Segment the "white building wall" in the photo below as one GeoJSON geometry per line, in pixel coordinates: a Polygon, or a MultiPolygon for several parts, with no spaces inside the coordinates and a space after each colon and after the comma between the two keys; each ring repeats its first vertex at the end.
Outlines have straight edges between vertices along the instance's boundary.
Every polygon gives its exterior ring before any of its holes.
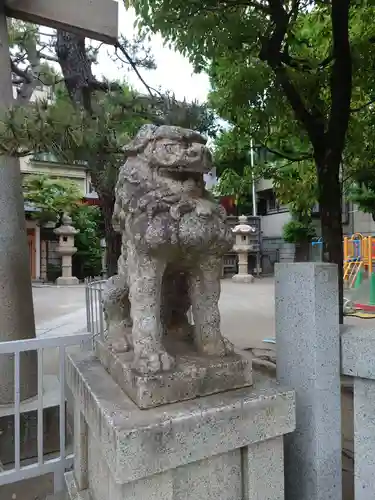
{"type": "Polygon", "coordinates": [[[375,223],[372,218],[372,214],[362,212],[358,210],[358,207],[354,206],[353,211],[350,215],[354,220],[352,231],[353,232],[365,234],[371,234],[371,235],[375,234],[375,223]]]}
{"type": "Polygon", "coordinates": [[[282,237],[282,232],[284,224],[291,220],[291,215],[289,211],[278,213],[262,216],[261,219],[262,237],[282,237]]]}
{"type": "Polygon", "coordinates": [[[273,180],[269,179],[259,179],[256,184],[256,191],[259,192],[270,189],[273,189],[273,180]]]}

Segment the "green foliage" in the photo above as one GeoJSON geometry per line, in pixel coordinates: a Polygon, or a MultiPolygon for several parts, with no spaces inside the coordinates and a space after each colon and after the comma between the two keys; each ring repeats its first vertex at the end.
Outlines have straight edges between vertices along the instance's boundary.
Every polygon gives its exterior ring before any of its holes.
{"type": "Polygon", "coordinates": [[[99,276],[102,269],[102,251],[100,243],[102,235],[100,229],[102,225],[102,216],[99,208],[94,206],[84,205],[80,205],[75,208],[71,214],[74,227],[80,231],[75,237],[75,245],[77,248],[77,253],[73,255],[73,269],[74,275],[81,279],[90,276],[99,276]]]}
{"type": "Polygon", "coordinates": [[[183,101],[177,101],[174,96],[167,95],[160,99],[158,106],[161,106],[163,116],[161,123],[168,125],[174,125],[190,129],[196,130],[204,135],[208,137],[216,137],[217,129],[216,117],[212,109],[206,104],[201,104],[196,101],[190,103],[185,100],[183,101]]]}
{"type": "Polygon", "coordinates": [[[222,196],[227,195],[236,196],[240,204],[251,197],[252,182],[261,178],[271,179],[279,202],[284,205],[289,205],[292,212],[304,217],[311,215],[311,211],[317,200],[317,184],[315,167],[312,161],[301,161],[297,162],[286,160],[261,148],[255,148],[254,155],[254,168],[250,167],[250,139],[247,134],[242,134],[238,129],[234,128],[222,134],[216,139],[214,160],[220,178],[215,192],[222,196]]]}
{"type": "Polygon", "coordinates": [[[287,242],[296,244],[312,240],[316,236],[316,232],[311,220],[306,221],[296,220],[298,219],[293,219],[287,223],[283,227],[283,239],[287,242]]]}
{"type": "Polygon", "coordinates": [[[214,163],[219,176],[223,174],[226,169],[234,169],[239,175],[243,175],[246,167],[250,166],[250,142],[245,134],[239,134],[235,128],[231,128],[230,130],[225,131],[218,135],[215,141],[214,154],[214,163]]]}
{"type": "Polygon", "coordinates": [[[147,122],[168,123],[197,129],[206,134],[213,134],[215,129],[214,116],[207,108],[196,103],[182,103],[169,98],[154,98],[140,95],[124,84],[121,91],[96,94],[94,116],[75,106],[64,93],[60,92],[57,96],[55,103],[49,104],[45,101],[38,101],[26,107],[13,107],[0,122],[0,152],[15,156],[25,156],[31,153],[46,152],[52,153],[62,162],[70,164],[79,162],[85,163],[92,174],[94,184],[100,195],[104,193],[113,194],[119,166],[123,161],[123,147],[135,134],[141,125],[147,122]]]}
{"type": "Polygon", "coordinates": [[[348,198],[359,206],[359,209],[365,212],[375,214],[375,165],[374,161],[375,157],[374,156],[367,169],[361,169],[355,173],[355,182],[350,187],[348,194],[348,198]]]}
{"type": "Polygon", "coordinates": [[[236,204],[241,205],[246,201],[251,193],[252,179],[252,175],[250,167],[245,167],[242,175],[237,173],[235,169],[229,168],[225,169],[214,188],[214,194],[217,196],[233,196],[236,200],[236,204]]]}
{"type": "Polygon", "coordinates": [[[35,217],[47,221],[58,221],[64,212],[71,213],[74,208],[82,201],[83,193],[75,182],[66,179],[50,178],[46,175],[29,175],[25,177],[23,184],[24,199],[40,211],[35,212],[35,217]]]}
{"type": "Polygon", "coordinates": [[[281,204],[290,205],[291,212],[303,217],[310,217],[312,209],[317,202],[318,191],[315,167],[311,161],[289,162],[283,160],[274,165],[273,168],[268,170],[268,174],[274,180],[274,187],[277,197],[281,204]]]}
{"type": "Polygon", "coordinates": [[[374,182],[370,184],[364,185],[360,187],[359,186],[355,186],[351,189],[349,197],[353,202],[357,204],[360,210],[364,212],[375,214],[375,187],[374,182]]]}

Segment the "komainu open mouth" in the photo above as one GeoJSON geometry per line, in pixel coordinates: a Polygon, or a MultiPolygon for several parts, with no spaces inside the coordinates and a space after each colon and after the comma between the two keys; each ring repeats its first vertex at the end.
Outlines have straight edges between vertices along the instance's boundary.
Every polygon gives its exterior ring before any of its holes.
{"type": "Polygon", "coordinates": [[[203,174],[199,172],[188,171],[184,170],[166,169],[159,169],[160,174],[165,177],[168,177],[174,180],[178,181],[182,183],[190,180],[194,180],[198,184],[203,183],[203,174]]]}

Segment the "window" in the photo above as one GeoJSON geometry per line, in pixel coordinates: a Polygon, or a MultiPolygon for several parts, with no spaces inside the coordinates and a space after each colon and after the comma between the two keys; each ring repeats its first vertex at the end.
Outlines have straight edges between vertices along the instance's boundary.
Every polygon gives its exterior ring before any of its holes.
{"type": "Polygon", "coordinates": [[[270,193],[268,197],[267,198],[267,213],[269,213],[276,212],[278,209],[278,205],[277,201],[276,196],[273,190],[270,190],[270,193]]]}
{"type": "Polygon", "coordinates": [[[275,193],[272,189],[268,189],[263,191],[259,194],[260,196],[258,200],[258,211],[259,215],[268,215],[286,212],[290,211],[288,205],[281,205],[278,201],[275,193]]]}

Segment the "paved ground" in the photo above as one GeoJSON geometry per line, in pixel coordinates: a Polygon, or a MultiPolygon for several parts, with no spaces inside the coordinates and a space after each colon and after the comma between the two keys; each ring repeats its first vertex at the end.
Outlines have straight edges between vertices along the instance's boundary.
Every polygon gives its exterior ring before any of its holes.
{"type": "MultiPolygon", "coordinates": [[[[258,281],[251,285],[234,283],[229,280],[222,281],[222,293],[220,301],[220,306],[222,318],[222,330],[224,334],[240,347],[254,347],[260,344],[263,338],[274,334],[273,313],[274,304],[273,291],[273,279],[266,278],[258,281]]],[[[41,286],[33,288],[34,305],[37,331],[38,336],[51,335],[62,335],[84,330],[86,323],[85,300],[84,286],[74,287],[57,287],[41,286]]]]}
{"type": "Polygon", "coordinates": [[[34,311],[37,326],[45,322],[55,320],[56,318],[82,310],[85,306],[85,294],[83,285],[70,287],[61,287],[40,285],[33,287],[34,311]]]}
{"type": "MultiPolygon", "coordinates": [[[[263,338],[275,336],[274,313],[274,278],[262,278],[251,284],[243,284],[235,283],[228,279],[222,281],[222,292],[220,302],[222,333],[239,347],[244,348],[261,347],[263,338]]],[[[75,287],[53,287],[46,286],[33,288],[34,304],[37,329],[38,336],[43,335],[63,335],[84,331],[86,324],[85,299],[85,291],[83,286],[75,287]]],[[[357,324],[364,321],[357,318],[346,318],[346,323],[357,324]]],[[[375,320],[366,320],[366,324],[371,323],[375,324],[375,320]]]]}

